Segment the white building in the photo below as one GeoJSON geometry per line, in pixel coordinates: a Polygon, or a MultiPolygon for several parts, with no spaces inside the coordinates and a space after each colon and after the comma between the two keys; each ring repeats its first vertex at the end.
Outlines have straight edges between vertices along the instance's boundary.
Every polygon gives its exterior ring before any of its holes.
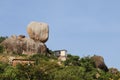
{"type": "Polygon", "coordinates": [[[57,51],[53,51],[55,52],[55,56],[58,57],[58,60],[65,61],[67,58],[67,50],[55,50],[57,51]]]}

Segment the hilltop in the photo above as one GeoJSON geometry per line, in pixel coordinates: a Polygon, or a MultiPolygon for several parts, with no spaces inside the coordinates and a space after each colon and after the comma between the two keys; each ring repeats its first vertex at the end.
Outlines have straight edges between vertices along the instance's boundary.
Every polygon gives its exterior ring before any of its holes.
{"type": "MultiPolygon", "coordinates": [[[[5,50],[3,46],[0,46],[0,80],[120,80],[120,72],[115,68],[109,68],[109,71],[105,71],[104,69],[99,67],[97,69],[95,63],[91,56],[82,57],[76,56],[74,56],[70,54],[67,55],[67,59],[66,61],[62,61],[58,60],[58,58],[53,54],[55,54],[54,51],[50,50],[49,51],[51,55],[35,54],[31,55],[21,54],[11,53],[13,54],[5,53],[4,54],[4,50],[5,50]],[[13,66],[12,63],[9,62],[9,57],[14,57],[20,59],[32,60],[34,61],[34,65],[33,63],[27,64],[16,64],[16,66],[13,66]]],[[[1,42],[7,38],[5,37],[1,37],[0,40],[1,42]]]]}
{"type": "Polygon", "coordinates": [[[119,71],[115,68],[108,68],[104,61],[104,58],[101,56],[96,55],[92,56],[81,57],[69,54],[66,54],[67,51],[66,50],[62,50],[54,51],[50,50],[45,43],[46,43],[49,37],[49,27],[47,23],[39,22],[32,22],[28,25],[27,30],[27,32],[29,36],[29,37],[24,36],[26,35],[13,35],[10,37],[0,37],[0,80],[120,80],[120,71],[119,71]]]}

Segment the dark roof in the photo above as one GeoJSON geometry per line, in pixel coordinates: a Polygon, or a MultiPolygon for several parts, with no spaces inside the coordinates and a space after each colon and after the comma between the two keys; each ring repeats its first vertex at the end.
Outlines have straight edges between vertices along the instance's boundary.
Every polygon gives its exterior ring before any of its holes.
{"type": "Polygon", "coordinates": [[[66,52],[68,51],[64,49],[62,50],[55,50],[54,52],[62,51],[66,51],[66,52]]]}

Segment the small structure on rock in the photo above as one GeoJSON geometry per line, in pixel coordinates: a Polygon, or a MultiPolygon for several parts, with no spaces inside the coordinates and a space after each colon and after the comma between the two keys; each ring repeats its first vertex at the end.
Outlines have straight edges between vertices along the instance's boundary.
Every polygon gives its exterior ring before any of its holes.
{"type": "Polygon", "coordinates": [[[23,40],[25,37],[25,35],[20,35],[16,38],[18,38],[18,40],[23,40]]]}
{"type": "Polygon", "coordinates": [[[55,50],[57,51],[53,51],[55,52],[55,56],[58,57],[58,60],[65,61],[67,58],[67,50],[55,50]]]}

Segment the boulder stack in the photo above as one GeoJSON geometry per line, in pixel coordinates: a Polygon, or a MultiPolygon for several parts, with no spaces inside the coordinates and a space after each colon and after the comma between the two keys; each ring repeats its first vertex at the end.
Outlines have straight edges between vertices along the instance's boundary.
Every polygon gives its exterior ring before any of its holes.
{"type": "Polygon", "coordinates": [[[49,29],[48,24],[41,22],[31,22],[27,27],[27,31],[30,38],[28,38],[23,35],[18,35],[20,36],[13,35],[2,42],[1,45],[3,45],[8,53],[11,52],[17,53],[20,54],[34,54],[38,53],[43,54],[47,52],[47,48],[45,44],[45,43],[48,39],[49,35],[49,29]]]}

